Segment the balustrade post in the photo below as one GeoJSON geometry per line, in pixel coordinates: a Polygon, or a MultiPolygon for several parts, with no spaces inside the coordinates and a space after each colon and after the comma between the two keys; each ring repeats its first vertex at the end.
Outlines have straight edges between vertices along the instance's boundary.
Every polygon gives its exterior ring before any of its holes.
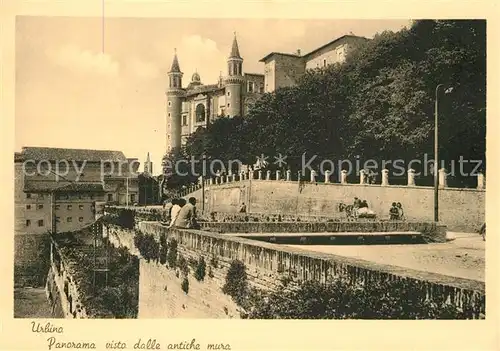
{"type": "Polygon", "coordinates": [[[383,169],[382,172],[382,181],[381,185],[384,186],[388,186],[389,184],[389,170],[385,169],[383,169]]]}
{"type": "Polygon", "coordinates": [[[342,170],[341,173],[341,184],[348,184],[347,179],[347,172],[346,170],[342,170]]]}
{"type": "Polygon", "coordinates": [[[439,178],[439,186],[440,188],[444,188],[447,187],[447,177],[446,170],[445,168],[441,168],[440,170],[439,168],[439,174],[438,172],[439,178]]]}
{"type": "Polygon", "coordinates": [[[364,170],[360,170],[359,173],[360,178],[359,179],[359,184],[363,185],[366,184],[366,171],[364,170]]]}
{"type": "Polygon", "coordinates": [[[480,190],[485,188],[485,178],[483,173],[481,172],[480,171],[477,175],[477,189],[481,189],[480,190]]]}
{"type": "Polygon", "coordinates": [[[325,183],[330,183],[330,172],[331,174],[330,170],[325,170],[325,183]]]}
{"type": "Polygon", "coordinates": [[[315,183],[316,181],[316,172],[315,170],[311,170],[310,177],[310,181],[311,183],[315,183]]]}
{"type": "Polygon", "coordinates": [[[410,168],[408,171],[408,186],[415,186],[415,170],[414,170],[410,168]]]}

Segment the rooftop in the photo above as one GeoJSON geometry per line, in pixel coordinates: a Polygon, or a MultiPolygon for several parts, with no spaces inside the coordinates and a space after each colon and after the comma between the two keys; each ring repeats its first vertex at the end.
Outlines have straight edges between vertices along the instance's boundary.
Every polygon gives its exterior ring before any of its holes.
{"type": "Polygon", "coordinates": [[[93,162],[112,161],[116,162],[121,161],[126,161],[127,159],[122,151],[104,150],[80,149],[57,148],[49,147],[23,147],[21,154],[21,157],[25,160],[46,160],[50,161],[65,160],[69,160],[93,162]]]}
{"type": "Polygon", "coordinates": [[[344,35],[327,43],[317,48],[302,57],[304,57],[306,58],[325,48],[343,39],[352,38],[350,39],[356,38],[354,39],[359,39],[367,41],[371,39],[369,39],[364,37],[353,35],[344,35]]]}
{"type": "Polygon", "coordinates": [[[48,181],[32,180],[30,181],[26,181],[24,187],[24,192],[35,192],[33,193],[42,192],[104,192],[104,189],[102,183],[94,182],[75,182],[71,183],[67,181],[48,181]]]}
{"type": "Polygon", "coordinates": [[[337,38],[313,50],[307,54],[303,55],[293,54],[288,53],[272,52],[267,55],[258,62],[265,62],[272,58],[274,56],[285,56],[297,58],[303,58],[307,59],[308,57],[325,48],[343,39],[352,38],[360,39],[368,41],[369,39],[364,37],[353,35],[344,35],[342,36],[337,38]]]}

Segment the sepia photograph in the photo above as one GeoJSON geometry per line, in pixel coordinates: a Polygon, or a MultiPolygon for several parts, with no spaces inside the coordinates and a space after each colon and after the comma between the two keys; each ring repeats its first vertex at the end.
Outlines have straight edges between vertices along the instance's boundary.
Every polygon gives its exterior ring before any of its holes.
{"type": "MultiPolygon", "coordinates": [[[[41,16],[17,16],[15,20],[15,112],[14,197],[13,318],[18,319],[234,319],[475,320],[486,319],[486,95],[487,21],[483,19],[327,19],[83,17],[41,16]]],[[[51,324],[33,322],[33,329],[51,332],[51,324]]],[[[49,348],[59,348],[54,339],[49,348]]]]}

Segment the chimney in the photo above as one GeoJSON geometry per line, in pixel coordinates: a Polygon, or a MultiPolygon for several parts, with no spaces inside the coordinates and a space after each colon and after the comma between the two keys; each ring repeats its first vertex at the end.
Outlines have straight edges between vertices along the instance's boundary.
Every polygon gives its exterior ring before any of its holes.
{"type": "Polygon", "coordinates": [[[297,49],[297,55],[300,56],[301,56],[301,50],[299,49],[297,49]]]}

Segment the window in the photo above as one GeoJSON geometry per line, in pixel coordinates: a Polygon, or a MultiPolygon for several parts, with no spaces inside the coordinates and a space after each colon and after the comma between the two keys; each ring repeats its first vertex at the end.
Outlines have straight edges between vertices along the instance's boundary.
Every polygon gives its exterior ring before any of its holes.
{"type": "Polygon", "coordinates": [[[206,117],[205,106],[202,104],[198,104],[196,107],[196,122],[204,122],[206,117]]]}
{"type": "Polygon", "coordinates": [[[31,225],[31,221],[30,220],[26,220],[26,226],[30,226],[31,225]]]}
{"type": "Polygon", "coordinates": [[[167,137],[168,140],[170,140],[170,134],[168,134],[167,137]]]}
{"type": "Polygon", "coordinates": [[[227,94],[228,97],[232,96],[231,95],[230,91],[228,91],[227,94]]]}
{"type": "Polygon", "coordinates": [[[83,217],[79,217],[79,222],[83,222],[83,217]]]}
{"type": "Polygon", "coordinates": [[[113,195],[111,194],[106,195],[108,196],[108,201],[112,201],[113,199],[113,195]]]}
{"type": "Polygon", "coordinates": [[[259,87],[259,91],[260,93],[264,93],[264,85],[262,82],[259,87]]]}
{"type": "Polygon", "coordinates": [[[327,64],[327,60],[325,59],[324,58],[323,63],[323,64],[325,68],[327,64]]]}
{"type": "Polygon", "coordinates": [[[38,197],[40,199],[44,199],[44,194],[39,194],[38,197]]]}
{"type": "Polygon", "coordinates": [[[230,108],[230,103],[229,104],[228,102],[227,107],[230,108]]]}
{"type": "Polygon", "coordinates": [[[91,201],[92,200],[94,199],[94,195],[92,193],[90,196],[91,201]]]}
{"type": "Polygon", "coordinates": [[[26,209],[28,210],[31,209],[31,205],[26,205],[26,209]]]}
{"type": "Polygon", "coordinates": [[[170,131],[171,126],[170,122],[169,124],[168,122],[167,127],[170,131]]]}
{"type": "Polygon", "coordinates": [[[37,207],[39,209],[43,209],[43,204],[38,204],[37,207]]]}
{"type": "Polygon", "coordinates": [[[132,203],[135,202],[135,194],[131,194],[130,196],[130,200],[132,203]]]}
{"type": "Polygon", "coordinates": [[[31,193],[26,193],[26,198],[29,199],[31,198],[31,193]]]}
{"type": "Polygon", "coordinates": [[[72,210],[72,205],[67,205],[67,209],[70,210],[72,210]]]}
{"type": "Polygon", "coordinates": [[[84,205],[79,205],[79,209],[82,210],[84,209],[84,205]]]}
{"type": "Polygon", "coordinates": [[[171,101],[168,101],[168,105],[170,108],[171,104],[171,101]]]}
{"type": "Polygon", "coordinates": [[[254,82],[249,81],[248,84],[247,90],[249,93],[253,93],[254,91],[254,82]]]}
{"type": "Polygon", "coordinates": [[[187,115],[183,115],[182,118],[182,124],[185,126],[187,126],[187,115]]]}
{"type": "Polygon", "coordinates": [[[38,226],[40,227],[44,226],[44,221],[42,220],[38,220],[38,226]]]}
{"type": "Polygon", "coordinates": [[[55,209],[58,210],[60,209],[60,205],[55,205],[55,209]]]}
{"type": "Polygon", "coordinates": [[[171,113],[169,111],[168,116],[170,119],[171,117],[171,113]]]}
{"type": "Polygon", "coordinates": [[[72,217],[67,217],[67,222],[69,222],[67,223],[72,222],[72,217]]]}
{"type": "Polygon", "coordinates": [[[61,222],[60,221],[60,217],[55,217],[56,224],[57,223],[61,222]]]}

